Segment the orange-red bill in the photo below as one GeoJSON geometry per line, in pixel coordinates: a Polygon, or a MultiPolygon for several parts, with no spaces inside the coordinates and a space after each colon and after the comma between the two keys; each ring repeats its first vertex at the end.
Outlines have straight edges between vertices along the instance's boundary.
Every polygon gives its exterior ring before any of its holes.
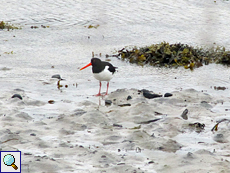
{"type": "Polygon", "coordinates": [[[80,69],[81,70],[82,70],[92,65],[90,62],[89,64],[88,64],[80,69]]]}

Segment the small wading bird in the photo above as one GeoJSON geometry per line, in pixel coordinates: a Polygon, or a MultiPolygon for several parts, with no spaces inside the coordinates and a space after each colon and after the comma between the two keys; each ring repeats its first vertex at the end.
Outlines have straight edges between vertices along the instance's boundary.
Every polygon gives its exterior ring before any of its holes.
{"type": "Polygon", "coordinates": [[[111,64],[109,62],[101,61],[100,59],[96,58],[92,58],[90,63],[80,69],[81,70],[82,70],[92,65],[92,71],[94,76],[98,81],[99,79],[99,93],[95,96],[101,96],[101,92],[100,94],[101,88],[101,81],[107,81],[107,86],[106,95],[108,94],[109,82],[112,78],[114,73],[115,73],[117,67],[115,67],[111,64]]]}

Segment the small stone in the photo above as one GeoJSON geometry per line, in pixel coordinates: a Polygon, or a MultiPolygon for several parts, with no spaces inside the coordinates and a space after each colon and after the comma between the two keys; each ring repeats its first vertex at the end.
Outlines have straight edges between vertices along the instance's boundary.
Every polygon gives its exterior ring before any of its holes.
{"type": "Polygon", "coordinates": [[[18,98],[22,100],[22,96],[19,94],[15,94],[10,98],[18,98]]]}
{"type": "Polygon", "coordinates": [[[150,99],[160,97],[162,97],[162,95],[155,94],[147,93],[143,93],[143,96],[146,98],[150,99]]]}
{"type": "Polygon", "coordinates": [[[133,98],[129,95],[127,98],[127,100],[131,100],[133,98]]]}
{"type": "Polygon", "coordinates": [[[117,106],[123,107],[127,106],[131,106],[132,105],[128,103],[126,104],[121,104],[117,106]]]}
{"type": "Polygon", "coordinates": [[[114,123],[113,126],[116,127],[121,127],[122,129],[123,126],[119,124],[114,123]]]}
{"type": "Polygon", "coordinates": [[[110,100],[105,100],[105,105],[111,105],[112,103],[112,101],[110,100]]]}
{"type": "Polygon", "coordinates": [[[105,105],[111,105],[112,103],[112,101],[110,100],[105,100],[105,105]]]}
{"type": "Polygon", "coordinates": [[[181,115],[181,116],[183,119],[188,120],[188,115],[187,117],[188,112],[188,109],[185,109],[181,115]]]}
{"type": "Polygon", "coordinates": [[[49,100],[48,103],[50,104],[54,104],[56,102],[53,100],[49,100]]]}
{"type": "Polygon", "coordinates": [[[119,163],[116,165],[125,165],[125,163],[119,163]]]}
{"type": "Polygon", "coordinates": [[[55,74],[57,75],[54,75],[50,78],[56,78],[60,80],[63,80],[59,74],[55,74]]]}
{"type": "Polygon", "coordinates": [[[162,97],[162,95],[157,94],[153,94],[148,90],[144,89],[140,90],[143,92],[143,96],[146,98],[150,99],[160,97],[162,97]]]}
{"type": "Polygon", "coordinates": [[[155,138],[155,134],[154,133],[150,136],[153,137],[155,138]]]}
{"type": "Polygon", "coordinates": [[[174,95],[170,93],[166,93],[165,92],[164,97],[170,97],[174,95]]]}

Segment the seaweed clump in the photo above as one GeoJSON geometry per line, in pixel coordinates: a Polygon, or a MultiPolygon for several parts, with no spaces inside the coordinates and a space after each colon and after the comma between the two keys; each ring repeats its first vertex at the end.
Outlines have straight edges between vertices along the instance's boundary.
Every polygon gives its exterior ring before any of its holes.
{"type": "Polygon", "coordinates": [[[136,63],[142,65],[148,64],[154,66],[160,66],[173,67],[184,66],[184,68],[193,70],[195,68],[202,66],[203,64],[207,65],[210,63],[219,63],[223,64],[230,65],[230,51],[225,51],[225,47],[207,48],[209,49],[194,47],[190,46],[186,44],[176,43],[178,44],[170,44],[166,42],[163,42],[159,44],[153,44],[153,45],[140,48],[134,47],[131,51],[124,48],[118,51],[118,55],[121,56],[122,60],[127,60],[131,63],[136,63]]]}
{"type": "Polygon", "coordinates": [[[20,28],[15,26],[8,23],[6,23],[3,21],[1,21],[0,24],[0,29],[3,29],[1,30],[6,29],[9,31],[11,28],[11,30],[16,29],[20,29],[20,28]]]}

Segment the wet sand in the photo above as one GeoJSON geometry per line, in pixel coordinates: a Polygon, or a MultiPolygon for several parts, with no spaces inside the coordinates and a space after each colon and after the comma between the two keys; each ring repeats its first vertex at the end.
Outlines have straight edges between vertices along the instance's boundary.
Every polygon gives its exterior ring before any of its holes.
{"type": "MultiPolygon", "coordinates": [[[[67,112],[61,112],[57,115],[47,117],[40,120],[36,120],[31,116],[19,109],[27,106],[34,107],[40,107],[50,103],[43,102],[32,99],[22,90],[15,90],[10,93],[4,95],[1,99],[1,115],[0,119],[1,127],[1,150],[5,151],[10,150],[14,151],[18,150],[22,151],[22,172],[50,172],[154,172],[227,172],[230,168],[228,159],[229,154],[229,129],[226,123],[220,124],[218,130],[213,132],[211,130],[220,114],[213,111],[214,107],[229,104],[228,100],[213,98],[211,95],[191,89],[172,92],[172,97],[162,97],[150,99],[144,97],[142,92],[135,89],[120,89],[103,98],[98,97],[98,104],[89,100],[86,100],[75,104],[75,110],[67,112]],[[12,93],[19,93],[23,97],[22,101],[18,98],[10,98],[12,93]],[[187,109],[188,120],[184,119],[180,116],[187,109]],[[105,105],[105,100],[111,100],[111,105],[105,105]]],[[[229,118],[226,115],[222,118],[229,118]]]]}
{"type": "MultiPolygon", "coordinates": [[[[229,67],[214,64],[206,65],[193,71],[182,68],[173,69],[151,67],[147,65],[143,67],[121,61],[114,57],[106,58],[106,54],[114,54],[117,50],[134,46],[144,46],[165,41],[172,43],[180,42],[194,46],[205,46],[216,45],[224,46],[229,50],[229,1],[208,2],[204,0],[195,3],[183,0],[176,2],[172,0],[166,2],[145,0],[131,3],[120,1],[112,2],[82,2],[57,0],[48,2],[37,0],[33,3],[26,1],[19,3],[15,1],[2,0],[2,5],[6,8],[0,12],[3,21],[22,26],[20,30],[1,30],[0,39],[1,46],[0,57],[1,61],[0,68],[0,106],[0,147],[1,151],[14,150],[20,150],[22,154],[22,173],[53,173],[74,172],[78,173],[117,172],[156,172],[160,173],[177,172],[187,173],[194,172],[208,173],[229,172],[229,129],[228,120],[230,118],[229,67]],[[92,51],[97,57],[110,62],[119,69],[110,83],[109,95],[105,97],[93,97],[98,91],[98,82],[93,77],[90,68],[80,71],[78,70],[88,63],[92,57],[92,51]],[[146,89],[161,95],[170,92],[174,96],[149,99],[143,96],[142,89],[146,89]],[[51,77],[59,73],[64,80],[60,82],[64,86],[57,89],[57,79],[51,77]],[[211,131],[215,124],[222,119],[228,119],[218,125],[217,131],[211,131]],[[96,28],[88,29],[88,25],[100,25],[96,28]],[[19,94],[23,98],[10,98],[15,94],[19,94]],[[105,105],[105,100],[110,100],[111,105],[105,105]],[[225,87],[225,90],[217,90],[216,87],[225,87]],[[30,26],[37,26],[36,30],[30,26]]],[[[103,82],[102,91],[104,92],[107,86],[103,82]]]]}

